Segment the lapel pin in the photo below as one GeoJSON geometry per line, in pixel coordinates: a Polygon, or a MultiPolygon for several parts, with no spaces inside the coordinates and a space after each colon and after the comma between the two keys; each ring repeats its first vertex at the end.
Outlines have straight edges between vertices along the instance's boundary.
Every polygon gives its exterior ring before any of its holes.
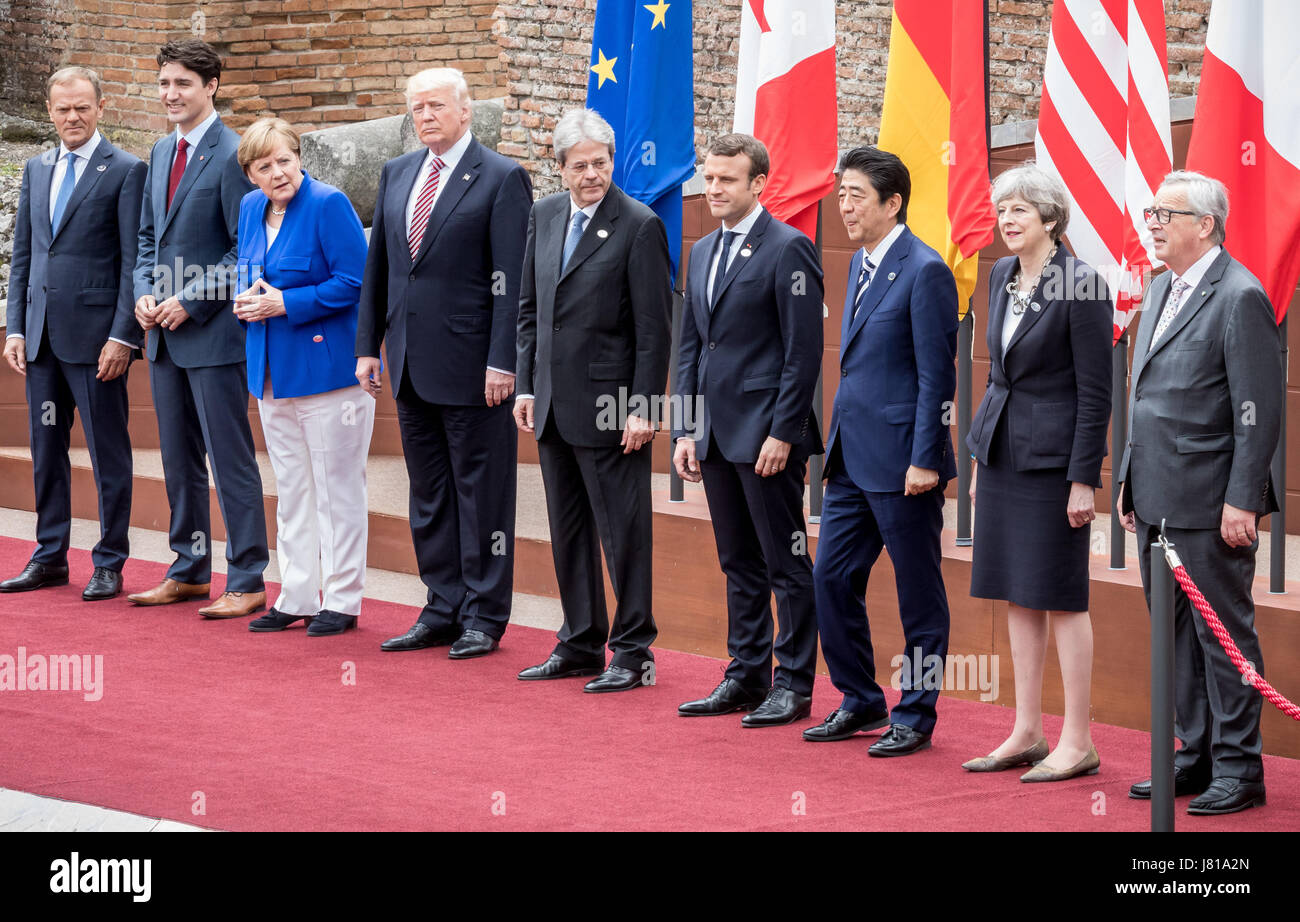
{"type": "Polygon", "coordinates": [[[887,280],[891,281],[895,279],[896,277],[896,273],[894,272],[890,272],[887,277],[887,280]]]}
{"type": "Polygon", "coordinates": [[[202,161],[206,158],[205,157],[204,155],[200,155],[199,160],[202,161]]]}
{"type": "Polygon", "coordinates": [[[748,258],[752,255],[752,249],[748,247],[742,249],[740,256],[748,258]]]}
{"type": "Polygon", "coordinates": [[[597,231],[597,236],[602,239],[609,237],[609,233],[606,229],[602,228],[597,231]]]}
{"type": "Polygon", "coordinates": [[[472,178],[471,177],[469,173],[465,173],[462,177],[463,182],[464,181],[468,181],[472,178]]]}
{"type": "Polygon", "coordinates": [[[323,341],[323,336],[319,334],[313,335],[313,342],[319,343],[323,341]]]}
{"type": "Polygon", "coordinates": [[[1042,308],[1040,304],[1036,302],[1032,302],[1030,306],[1032,311],[1036,313],[1041,312],[1042,308]]]}
{"type": "Polygon", "coordinates": [[[106,165],[101,164],[96,167],[97,172],[104,172],[106,169],[106,165]]]}

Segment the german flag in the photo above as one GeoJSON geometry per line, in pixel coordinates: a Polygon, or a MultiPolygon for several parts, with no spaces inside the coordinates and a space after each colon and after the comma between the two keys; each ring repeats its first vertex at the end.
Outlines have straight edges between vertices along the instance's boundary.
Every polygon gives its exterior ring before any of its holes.
{"type": "Polygon", "coordinates": [[[996,222],[991,203],[986,130],[987,115],[984,88],[984,8],[978,0],[895,0],[885,90],[878,147],[898,155],[910,170],[912,188],[907,223],[910,229],[944,258],[957,279],[960,316],[964,317],[977,280],[978,251],[992,242],[996,222]]]}

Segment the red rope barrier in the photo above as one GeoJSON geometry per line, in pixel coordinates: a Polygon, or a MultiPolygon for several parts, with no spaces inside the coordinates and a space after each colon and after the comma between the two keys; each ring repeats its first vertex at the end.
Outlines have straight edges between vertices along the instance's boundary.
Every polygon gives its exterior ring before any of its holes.
{"type": "Polygon", "coordinates": [[[1300,720],[1300,706],[1290,701],[1274,689],[1244,657],[1213,609],[1194,583],[1170,546],[1165,543],[1165,558],[1177,582],[1199,612],[1239,672],[1269,701],[1286,714],[1296,720],[1300,720]]]}

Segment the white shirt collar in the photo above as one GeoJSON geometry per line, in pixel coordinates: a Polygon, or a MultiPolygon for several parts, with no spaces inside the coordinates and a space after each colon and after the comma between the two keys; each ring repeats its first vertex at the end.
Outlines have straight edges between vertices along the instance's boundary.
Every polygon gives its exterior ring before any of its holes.
{"type": "Polygon", "coordinates": [[[178,139],[184,137],[191,149],[196,148],[202,140],[210,126],[216,121],[218,115],[215,108],[208,116],[187,134],[182,134],[178,124],[175,132],[178,139]]]}
{"type": "Polygon", "coordinates": [[[731,227],[727,227],[725,220],[722,225],[722,230],[736,233],[743,237],[748,235],[759,218],[763,211],[762,205],[756,202],[754,208],[743,218],[731,227]]]}
{"type": "Polygon", "coordinates": [[[870,253],[865,247],[862,248],[863,260],[870,259],[873,265],[878,268],[882,265],[890,248],[901,235],[906,226],[899,221],[870,253]]]}
{"type": "Polygon", "coordinates": [[[569,220],[571,224],[574,215],[580,210],[587,215],[588,220],[593,218],[603,199],[602,199],[591,205],[580,208],[570,194],[570,201],[569,220]]]}
{"type": "Polygon", "coordinates": [[[1183,275],[1173,274],[1171,281],[1171,289],[1174,282],[1181,280],[1192,290],[1196,287],[1212,263],[1218,256],[1222,249],[1220,245],[1215,245],[1190,266],[1183,275]]]}
{"type": "MultiPolygon", "coordinates": [[[[443,172],[447,173],[455,169],[468,148],[472,139],[472,133],[467,130],[445,153],[438,155],[443,162],[443,172]]],[[[426,173],[430,169],[434,155],[432,150],[426,149],[426,156],[423,162],[422,171],[426,173]]]]}
{"type": "MultiPolygon", "coordinates": [[[[89,161],[97,149],[101,139],[100,133],[96,130],[88,140],[75,150],[70,152],[78,157],[89,161]]],[[[61,160],[65,159],[70,150],[62,143],[60,143],[59,158],[61,160]]]]}

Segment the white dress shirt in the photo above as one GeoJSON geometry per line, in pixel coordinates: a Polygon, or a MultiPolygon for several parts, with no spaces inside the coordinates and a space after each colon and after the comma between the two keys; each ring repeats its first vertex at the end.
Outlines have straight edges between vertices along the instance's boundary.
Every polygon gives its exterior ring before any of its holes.
{"type": "MultiPolygon", "coordinates": [[[[472,132],[467,132],[443,154],[438,155],[444,164],[439,180],[439,186],[430,205],[430,212],[435,208],[438,199],[446,187],[450,177],[465,153],[472,139],[472,132]]],[[[409,233],[416,204],[432,169],[435,154],[428,150],[415,179],[413,186],[408,197],[405,213],[406,218],[405,225],[409,233]]]]}
{"type": "MultiPolygon", "coordinates": [[[[724,275],[731,267],[732,262],[742,246],[745,239],[764,210],[761,204],[756,203],[752,210],[732,227],[728,227],[724,220],[721,230],[725,232],[732,232],[737,235],[731,240],[731,246],[726,256],[727,260],[724,275]]],[[[711,261],[707,278],[706,296],[710,305],[713,303],[713,286],[719,261],[721,257],[721,247],[718,247],[711,261]]]]}
{"type": "MultiPolygon", "coordinates": [[[[188,147],[186,154],[186,171],[188,171],[191,165],[196,159],[192,152],[196,149],[210,127],[218,118],[215,108],[207,117],[187,133],[182,134],[179,124],[175,131],[178,140],[183,137],[187,141],[188,147]]],[[[179,144],[173,154],[172,162],[169,166],[168,176],[170,176],[170,169],[174,164],[179,151],[179,144]]]]}

